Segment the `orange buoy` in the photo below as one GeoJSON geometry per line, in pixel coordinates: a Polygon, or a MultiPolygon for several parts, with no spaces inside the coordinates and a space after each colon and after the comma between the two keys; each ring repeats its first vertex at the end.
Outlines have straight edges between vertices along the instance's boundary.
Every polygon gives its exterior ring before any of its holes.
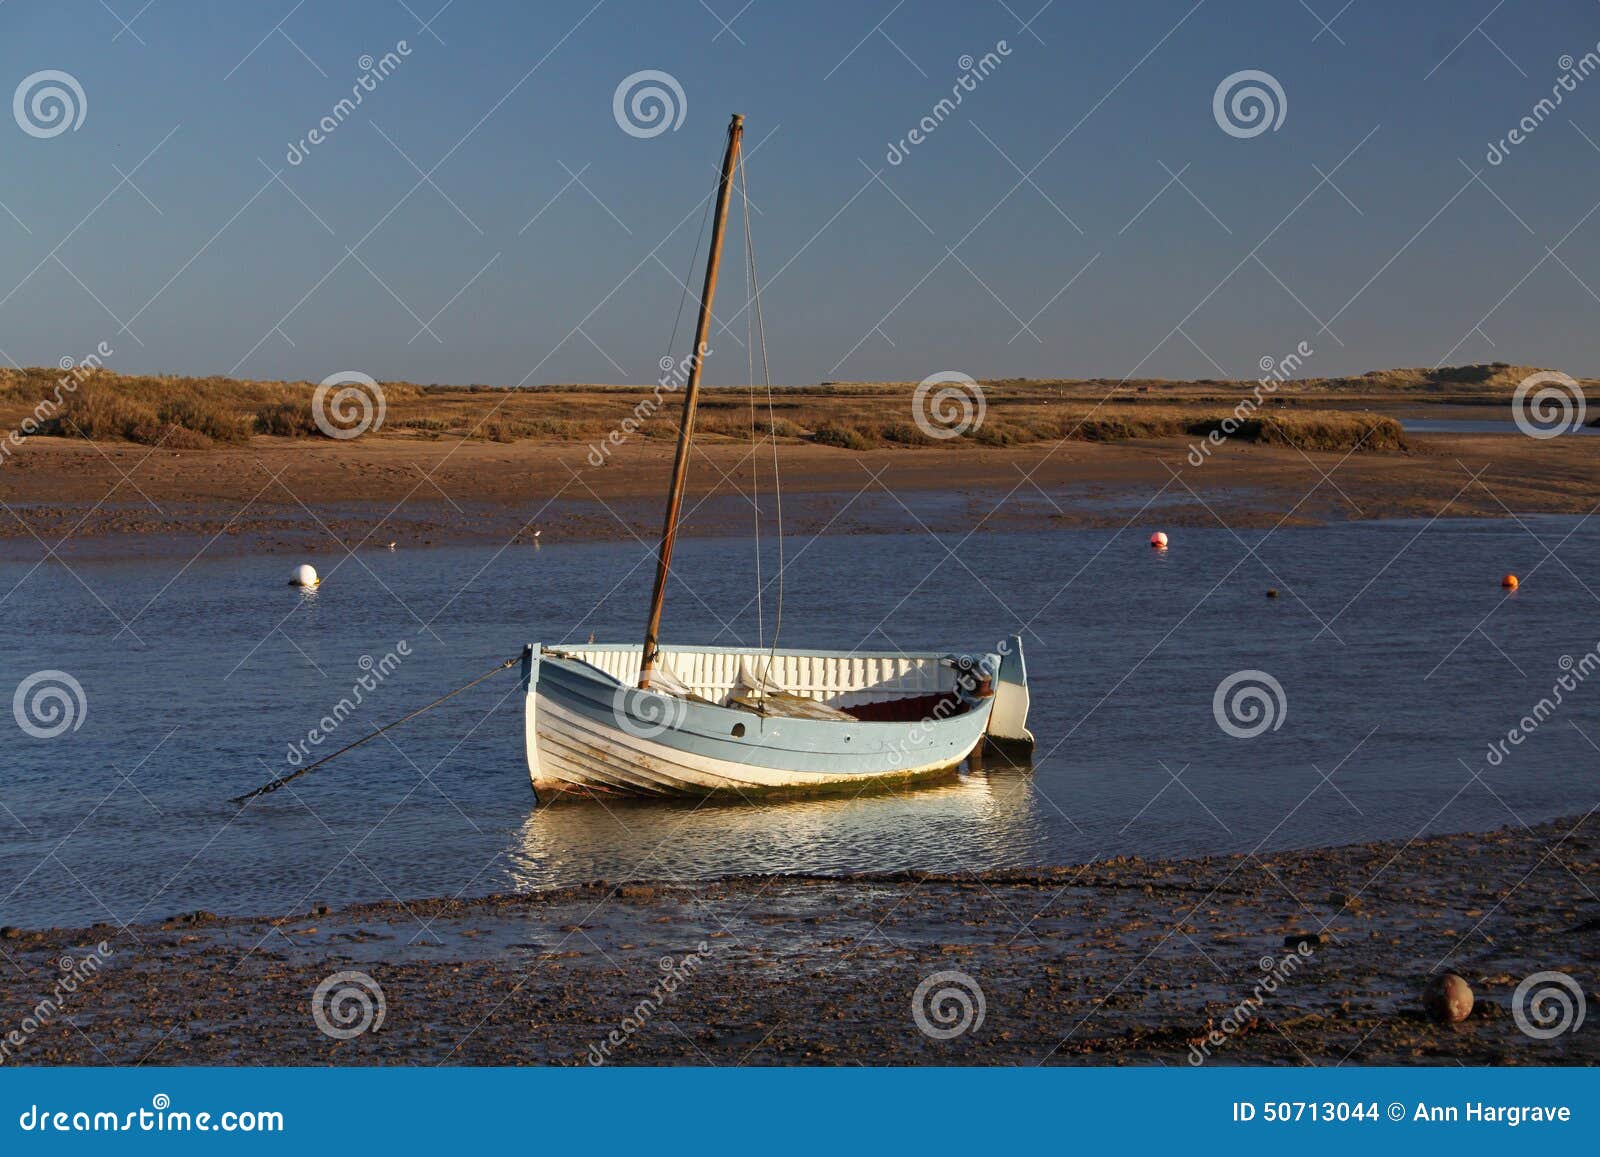
{"type": "Polygon", "coordinates": [[[1167,549],[1168,543],[1168,536],[1163,532],[1157,531],[1150,537],[1150,544],[1154,549],[1163,550],[1167,549]]]}
{"type": "Polygon", "coordinates": [[[1514,590],[1518,588],[1519,584],[1519,580],[1517,576],[1513,574],[1506,574],[1502,580],[1502,586],[1508,590],[1514,590]]]}

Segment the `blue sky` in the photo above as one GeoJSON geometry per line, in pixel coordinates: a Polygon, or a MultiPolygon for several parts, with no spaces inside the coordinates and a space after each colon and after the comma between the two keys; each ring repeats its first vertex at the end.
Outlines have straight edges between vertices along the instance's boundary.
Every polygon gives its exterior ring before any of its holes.
{"type": "MultiPolygon", "coordinates": [[[[3,0],[0,12],[0,97],[44,69],[71,74],[87,106],[78,128],[41,137],[0,116],[0,361],[47,365],[109,343],[115,369],[316,380],[341,369],[425,382],[653,381],[666,345],[730,111],[745,114],[754,228],[775,380],[917,379],[944,369],[979,376],[1253,376],[1260,360],[1309,344],[1308,374],[1501,359],[1596,375],[1600,327],[1600,75],[1581,81],[1495,166],[1484,157],[1600,38],[1595,0],[1381,4],[1373,0],[1090,4],[1013,0],[781,4],[774,0],[499,2],[279,0],[264,4],[126,0],[3,0]],[[622,130],[612,100],[623,78],[648,69],[670,72],[684,91],[682,124],[646,139],[622,130]],[[1282,124],[1252,137],[1229,135],[1212,112],[1218,84],[1243,69],[1270,73],[1285,94],[1282,124]],[[285,156],[356,83],[363,56],[381,57],[405,40],[410,54],[298,165],[285,156]],[[885,156],[958,83],[963,56],[980,57],[1006,41],[1007,55],[896,165],[885,156]]],[[[744,380],[744,318],[714,340],[710,381],[744,380]]],[[[737,246],[723,279],[720,315],[733,318],[746,299],[737,246]]]]}

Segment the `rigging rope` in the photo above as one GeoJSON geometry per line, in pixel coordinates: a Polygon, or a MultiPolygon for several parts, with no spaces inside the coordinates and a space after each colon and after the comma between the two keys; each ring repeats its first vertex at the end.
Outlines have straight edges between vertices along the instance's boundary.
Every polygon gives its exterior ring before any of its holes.
{"type": "MultiPolygon", "coordinates": [[[[749,259],[749,203],[747,187],[744,181],[744,170],[742,162],[739,171],[744,213],[746,248],[745,275],[746,289],[747,375],[750,423],[752,479],[752,499],[754,530],[754,555],[758,636],[758,647],[765,648],[760,499],[757,429],[757,415],[754,370],[755,345],[753,329],[754,315],[751,307],[753,286],[751,265],[749,259]]],[[[765,692],[759,688],[756,693],[758,698],[765,692]]]]}
{"type": "MultiPolygon", "coordinates": [[[[762,370],[767,402],[768,424],[766,436],[771,445],[774,482],[776,537],[778,554],[777,595],[772,641],[761,681],[764,690],[774,661],[781,630],[784,595],[785,550],[783,533],[781,481],[775,421],[775,411],[760,295],[760,289],[750,224],[749,203],[744,163],[740,163],[738,172],[744,204],[744,225],[750,294],[754,307],[755,323],[761,351],[762,370]]],[[[758,581],[758,608],[762,589],[758,581]]]]}
{"type": "MultiPolygon", "coordinates": [[[[690,260],[688,277],[681,281],[682,290],[671,333],[664,356],[675,369],[676,365],[671,356],[681,321],[684,307],[689,290],[689,279],[693,276],[711,207],[716,194],[715,186],[705,200],[705,207],[690,260]]],[[[699,352],[695,350],[691,356],[696,356],[699,352]]]]}

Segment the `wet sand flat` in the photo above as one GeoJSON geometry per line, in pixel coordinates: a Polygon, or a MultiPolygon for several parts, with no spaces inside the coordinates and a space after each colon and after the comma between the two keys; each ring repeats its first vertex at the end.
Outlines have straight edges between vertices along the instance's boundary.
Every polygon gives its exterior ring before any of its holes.
{"type": "Polygon", "coordinates": [[[1128,858],[1019,874],[737,878],[704,883],[610,883],[471,901],[397,901],[281,918],[223,919],[203,913],[131,928],[4,932],[0,1003],[6,1025],[23,1024],[70,962],[83,960],[103,941],[110,954],[7,1058],[7,1063],[620,1064],[1595,1064],[1600,1054],[1593,1024],[1540,1041],[1521,1031],[1512,1005],[1518,985],[1532,972],[1565,972],[1595,1014],[1600,937],[1600,821],[1591,814],[1529,828],[1263,855],[1163,861],[1128,858]],[[1465,1022],[1442,1028],[1423,1017],[1418,996],[1430,975],[1452,969],[1468,979],[1479,999],[1465,1022]],[[362,1024],[357,990],[370,981],[382,994],[383,1019],[368,989],[367,1032],[339,1040],[320,1030],[312,1011],[316,987],[340,971],[331,993],[346,990],[341,1024],[362,1024]]]}
{"type": "MultiPolygon", "coordinates": [[[[191,555],[200,549],[328,551],[457,543],[553,542],[646,539],[659,533],[660,497],[670,466],[671,446],[641,442],[598,469],[585,463],[582,448],[568,444],[367,438],[353,443],[256,437],[248,446],[179,452],[36,436],[0,472],[0,535],[22,553],[38,553],[62,543],[100,552],[191,555]]],[[[1050,526],[1119,527],[1139,518],[1171,526],[1243,528],[1391,517],[1503,517],[1516,513],[1590,513],[1600,498],[1600,441],[1577,436],[1543,441],[1512,435],[1411,435],[1409,452],[1303,452],[1286,446],[1224,444],[1198,467],[1188,461],[1189,443],[1176,440],[853,451],[802,443],[781,446],[786,530],[799,534],[862,534],[910,528],[1024,530],[1050,526]],[[961,497],[960,509],[930,513],[922,497],[936,491],[961,497]]],[[[723,442],[695,448],[685,534],[748,534],[753,466],[748,447],[723,442]]],[[[763,463],[763,502],[771,507],[770,463],[763,463]]]]}

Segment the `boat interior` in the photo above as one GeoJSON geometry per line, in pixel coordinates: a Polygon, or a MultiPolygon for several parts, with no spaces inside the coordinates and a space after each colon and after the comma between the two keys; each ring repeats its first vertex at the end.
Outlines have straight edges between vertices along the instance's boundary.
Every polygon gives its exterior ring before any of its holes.
{"type": "MultiPolygon", "coordinates": [[[[835,721],[912,722],[928,717],[947,718],[974,707],[973,695],[963,693],[955,657],[946,655],[864,654],[830,654],[778,650],[661,648],[652,677],[653,691],[717,706],[748,710],[760,714],[835,721]]],[[[581,662],[628,686],[638,684],[642,648],[635,644],[545,648],[546,654],[581,662]]],[[[986,696],[987,683],[975,684],[977,696],[986,696]]]]}

